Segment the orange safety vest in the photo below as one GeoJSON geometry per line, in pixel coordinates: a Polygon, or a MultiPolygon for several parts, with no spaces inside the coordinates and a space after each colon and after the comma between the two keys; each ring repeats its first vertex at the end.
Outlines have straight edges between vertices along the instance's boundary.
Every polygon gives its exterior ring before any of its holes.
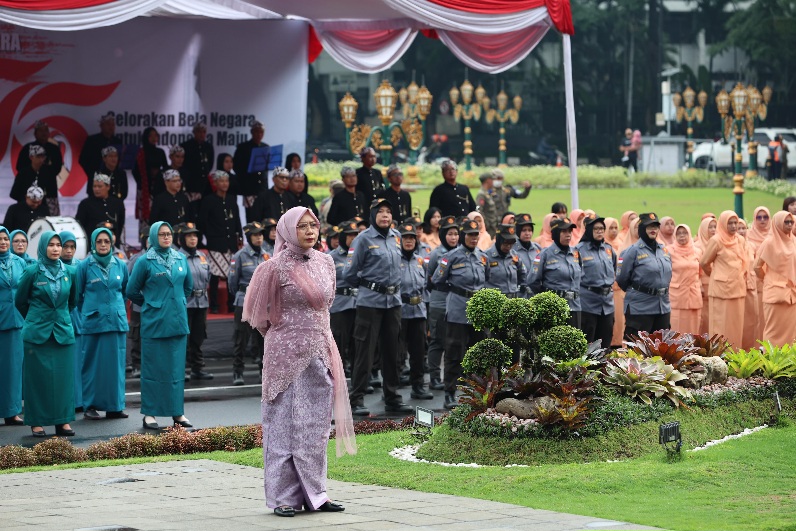
{"type": "Polygon", "coordinates": [[[772,140],[768,145],[771,158],[774,162],[780,162],[780,158],[781,148],[782,143],[772,140]]]}

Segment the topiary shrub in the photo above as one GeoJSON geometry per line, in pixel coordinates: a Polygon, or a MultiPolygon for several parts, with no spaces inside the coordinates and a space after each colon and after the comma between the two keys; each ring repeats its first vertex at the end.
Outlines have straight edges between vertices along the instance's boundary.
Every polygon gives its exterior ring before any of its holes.
{"type": "Polygon", "coordinates": [[[538,337],[539,351],[541,355],[549,357],[556,361],[563,361],[581,357],[587,352],[588,344],[585,336],[581,330],[568,325],[560,325],[540,333],[538,337]]]}
{"type": "Polygon", "coordinates": [[[498,340],[488,338],[478,342],[468,349],[461,363],[464,374],[475,374],[481,376],[485,376],[491,373],[492,368],[497,368],[499,371],[511,364],[513,354],[511,349],[498,340]]]}
{"type": "Polygon", "coordinates": [[[530,301],[532,305],[533,317],[533,327],[537,330],[543,330],[566,324],[570,317],[570,310],[566,300],[551,292],[543,292],[532,297],[530,301]]]}
{"type": "Polygon", "coordinates": [[[497,289],[486,288],[478,290],[468,301],[466,308],[466,316],[476,330],[491,329],[499,329],[501,322],[501,311],[508,298],[497,289]]]}
{"type": "Polygon", "coordinates": [[[35,457],[32,449],[16,445],[0,446],[0,469],[6,469],[28,467],[35,465],[35,457]]]}
{"type": "Polygon", "coordinates": [[[86,461],[87,459],[86,451],[81,448],[73,446],[66,438],[54,437],[38,444],[34,446],[32,452],[34,456],[36,465],[51,465],[71,463],[86,461]]]}
{"type": "Polygon", "coordinates": [[[517,298],[509,299],[507,298],[501,310],[501,322],[500,327],[504,329],[511,328],[517,328],[524,330],[532,328],[534,320],[533,305],[529,299],[517,298]]]}

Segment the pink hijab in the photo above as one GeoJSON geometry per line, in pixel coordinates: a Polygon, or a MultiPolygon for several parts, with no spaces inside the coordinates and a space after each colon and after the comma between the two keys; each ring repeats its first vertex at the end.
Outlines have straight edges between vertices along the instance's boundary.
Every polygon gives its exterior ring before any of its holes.
{"type": "MultiPolygon", "coordinates": [[[[307,207],[294,207],[286,212],[277,223],[274,258],[259,265],[255,271],[245,297],[242,320],[257,328],[264,337],[272,325],[280,323],[283,316],[281,278],[286,274],[300,288],[311,308],[316,311],[326,311],[328,320],[328,310],[333,300],[333,295],[329,299],[320,285],[310,278],[304,267],[312,267],[311,260],[328,261],[329,257],[313,249],[303,249],[299,244],[297,225],[300,219],[308,212],[318,224],[318,218],[307,207]],[[302,256],[306,261],[300,260],[296,263],[295,256],[302,256]]],[[[333,409],[336,433],[336,448],[338,457],[345,453],[356,454],[356,447],[348,391],[342,361],[331,331],[327,328],[323,335],[329,354],[329,363],[333,381],[333,409]]],[[[272,400],[292,383],[306,367],[308,360],[301,358],[302,354],[285,350],[274,352],[264,352],[263,360],[264,372],[269,374],[269,378],[263,378],[263,400],[272,400]],[[284,370],[293,366],[296,370],[284,370]]],[[[332,295],[334,291],[335,274],[332,267],[332,295]]]]}
{"type": "Polygon", "coordinates": [[[494,243],[491,237],[487,231],[485,227],[484,219],[481,213],[476,211],[474,211],[469,213],[467,217],[472,220],[479,220],[476,218],[480,218],[480,228],[479,239],[477,243],[477,246],[480,250],[485,251],[489,249],[494,243]]]}

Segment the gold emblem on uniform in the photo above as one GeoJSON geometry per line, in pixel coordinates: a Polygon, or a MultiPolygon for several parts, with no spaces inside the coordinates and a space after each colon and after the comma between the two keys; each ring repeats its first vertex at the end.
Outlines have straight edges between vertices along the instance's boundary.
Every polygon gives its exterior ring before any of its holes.
{"type": "Polygon", "coordinates": [[[515,232],[515,231],[514,227],[509,227],[508,229],[508,233],[510,234],[514,234],[515,232]]]}
{"type": "Polygon", "coordinates": [[[651,220],[655,220],[656,219],[656,215],[653,213],[651,213],[650,212],[649,217],[651,220]]]}

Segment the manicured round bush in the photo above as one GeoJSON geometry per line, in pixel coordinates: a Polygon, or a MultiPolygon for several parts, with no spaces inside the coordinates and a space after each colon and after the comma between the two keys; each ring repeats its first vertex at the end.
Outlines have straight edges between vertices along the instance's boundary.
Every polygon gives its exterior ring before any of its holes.
{"type": "Polygon", "coordinates": [[[562,361],[574,359],[584,355],[587,351],[588,343],[584,334],[581,330],[568,325],[561,325],[549,329],[538,335],[539,353],[543,356],[547,356],[556,361],[562,361]]]}
{"type": "Polygon", "coordinates": [[[512,350],[500,341],[495,339],[488,338],[480,341],[468,349],[461,363],[464,374],[476,374],[481,376],[485,376],[490,374],[493,367],[500,369],[507,367],[511,364],[513,354],[512,350]]]}
{"type": "Polygon", "coordinates": [[[529,299],[517,298],[507,299],[501,310],[501,323],[500,327],[503,329],[514,328],[518,328],[524,330],[532,327],[534,318],[533,309],[533,305],[529,299]]]}
{"type": "Polygon", "coordinates": [[[500,326],[501,320],[501,311],[508,298],[497,289],[488,288],[479,290],[467,301],[466,314],[467,318],[476,330],[491,329],[497,330],[500,326]]]}
{"type": "Polygon", "coordinates": [[[566,324],[570,317],[570,310],[566,300],[551,292],[544,292],[534,296],[530,299],[533,309],[533,327],[538,330],[543,330],[566,324]]]}

